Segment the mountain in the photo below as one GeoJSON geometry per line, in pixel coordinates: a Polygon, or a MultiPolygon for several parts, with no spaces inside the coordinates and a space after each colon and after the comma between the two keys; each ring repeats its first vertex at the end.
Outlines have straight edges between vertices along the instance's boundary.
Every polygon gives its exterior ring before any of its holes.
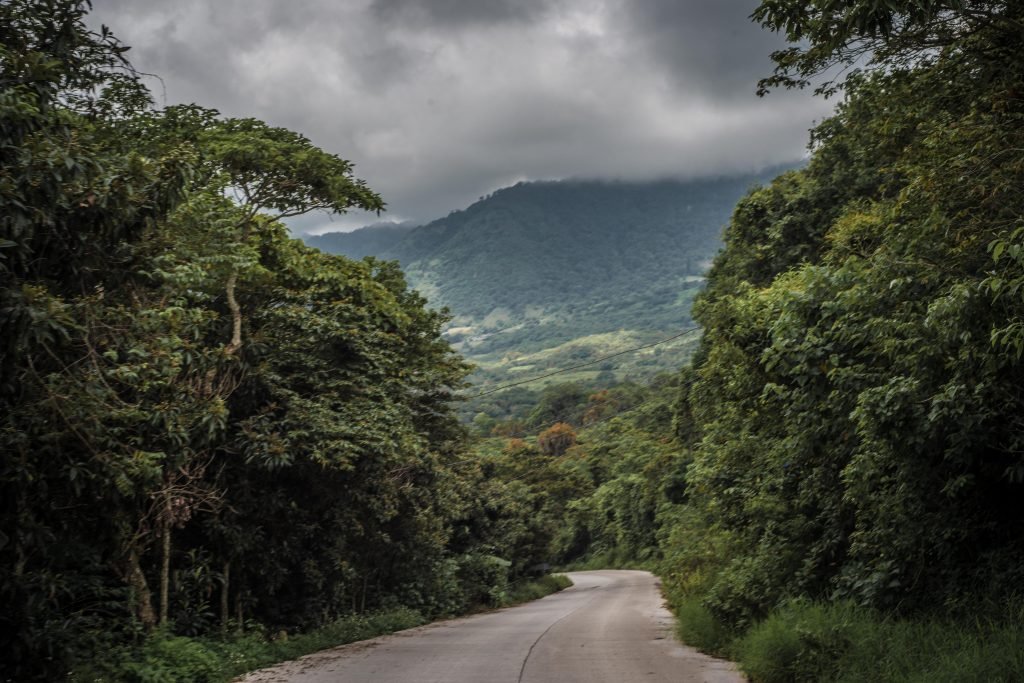
{"type": "MultiPolygon", "coordinates": [[[[400,261],[412,285],[423,293],[434,307],[448,306],[453,316],[447,337],[479,367],[474,379],[482,386],[582,362],[661,339],[692,325],[689,308],[710,262],[721,246],[721,233],[735,204],[753,185],[765,183],[781,171],[774,168],[758,174],[687,181],[627,182],[583,181],[524,182],[497,191],[466,208],[422,226],[369,227],[349,233],[333,233],[306,240],[315,247],[357,258],[368,255],[400,261]]],[[[581,372],[570,378],[586,381],[611,371],[618,380],[642,377],[683,362],[694,340],[690,338],[581,372]]]]}
{"type": "Polygon", "coordinates": [[[308,245],[329,253],[342,254],[354,259],[361,259],[366,256],[374,256],[387,252],[403,239],[417,225],[410,223],[381,222],[349,232],[336,232],[306,237],[305,241],[308,245]]]}

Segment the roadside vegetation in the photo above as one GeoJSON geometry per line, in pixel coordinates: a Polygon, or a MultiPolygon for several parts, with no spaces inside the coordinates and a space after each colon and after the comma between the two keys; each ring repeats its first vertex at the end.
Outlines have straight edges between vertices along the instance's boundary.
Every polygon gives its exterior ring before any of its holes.
{"type": "MultiPolygon", "coordinates": [[[[164,681],[188,681],[192,683],[225,683],[245,673],[337,646],[368,639],[425,624],[428,620],[419,612],[406,608],[396,608],[390,610],[342,617],[308,632],[291,635],[286,631],[271,633],[261,624],[252,621],[246,628],[227,635],[189,637],[159,630],[136,646],[125,645],[106,653],[104,658],[91,660],[70,673],[70,680],[93,683],[158,683],[164,681]]],[[[546,575],[536,579],[523,579],[497,595],[491,605],[476,605],[468,611],[499,607],[507,607],[541,598],[571,586],[572,582],[565,575],[546,575]]]]}
{"type": "Polygon", "coordinates": [[[84,5],[64,0],[16,0],[0,5],[1,128],[0,165],[0,502],[0,677],[14,679],[210,680],[327,645],[538,594],[524,580],[544,565],[653,567],[659,572],[685,641],[737,660],[753,681],[1024,681],[1024,507],[1024,53],[1024,5],[1004,0],[764,1],[754,17],[795,45],[774,55],[779,68],[764,89],[813,82],[842,101],[812,133],[811,160],[740,200],[692,314],[704,329],[690,365],[641,384],[607,374],[488,395],[466,429],[451,404],[470,370],[440,334],[447,319],[408,287],[396,263],[328,256],[289,238],[280,218],[315,209],[381,208],[382,200],[353,175],[351,165],[295,133],[192,106],[155,109],[112,35],[84,30],[84,5]],[[843,81],[826,81],[845,65],[843,81]]]}
{"type": "Polygon", "coordinates": [[[381,210],[384,201],[354,175],[351,164],[295,132],[192,105],[157,108],[114,34],[86,28],[87,3],[70,0],[15,0],[0,4],[0,602],[0,680],[55,681],[85,671],[113,680],[198,680],[328,644],[516,599],[539,553],[529,506],[484,474],[450,405],[469,368],[440,335],[447,318],[409,288],[397,264],[327,255],[290,238],[282,219],[314,211],[381,210]]]}
{"type": "Polygon", "coordinates": [[[561,486],[575,473],[582,482],[563,505],[567,517],[555,549],[566,563],[657,566],[687,642],[736,659],[754,681],[1010,681],[1024,678],[1020,623],[1024,475],[1022,367],[1024,255],[1024,60],[1019,49],[1024,11],[1016,2],[763,3],[755,16],[800,46],[775,55],[780,70],[762,84],[768,89],[823,78],[838,62],[862,67],[819,88],[842,98],[836,113],[813,130],[810,164],[749,193],[738,205],[693,313],[705,332],[692,364],[662,388],[674,391],[591,428],[581,420],[575,444],[559,462],[561,486]]]}

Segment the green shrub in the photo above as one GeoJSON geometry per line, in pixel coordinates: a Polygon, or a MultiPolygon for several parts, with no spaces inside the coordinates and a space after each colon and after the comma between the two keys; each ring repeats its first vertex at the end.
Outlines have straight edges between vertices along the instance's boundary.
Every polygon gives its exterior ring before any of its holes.
{"type": "Polygon", "coordinates": [[[519,584],[513,587],[508,593],[503,606],[509,606],[541,598],[569,587],[574,584],[566,575],[556,574],[543,576],[536,580],[519,584]]]}
{"type": "Polygon", "coordinates": [[[223,680],[221,659],[202,642],[186,637],[168,637],[161,634],[147,640],[135,656],[130,660],[122,663],[119,671],[115,673],[115,679],[129,683],[176,683],[182,681],[188,681],[196,683],[213,683],[223,680]]]}
{"type": "Polygon", "coordinates": [[[290,636],[282,634],[272,640],[257,632],[251,632],[223,639],[207,638],[170,637],[161,633],[150,637],[139,648],[125,648],[81,666],[71,676],[71,681],[89,681],[93,683],[211,683],[227,681],[240,674],[321,650],[421,625],[426,621],[419,612],[404,607],[374,614],[346,616],[308,633],[290,636]]]}
{"type": "Polygon", "coordinates": [[[736,641],[733,651],[742,669],[754,683],[797,683],[816,681],[831,683],[873,683],[877,681],[908,683],[975,683],[1024,680],[1024,625],[1009,611],[993,619],[955,620],[925,616],[898,620],[875,611],[845,603],[819,604],[796,600],[782,606],[736,641]]]}
{"type": "Polygon", "coordinates": [[[953,621],[939,618],[876,622],[871,630],[857,638],[838,667],[839,674],[835,680],[846,683],[881,680],[911,683],[965,683],[1010,682],[1024,680],[1024,624],[1011,616],[1000,615],[994,619],[980,619],[973,621],[953,621]]]}
{"type": "Polygon", "coordinates": [[[689,595],[670,600],[670,605],[677,616],[677,635],[681,641],[703,651],[719,655],[726,655],[735,634],[713,615],[698,596],[689,595]]]}
{"type": "Polygon", "coordinates": [[[749,630],[736,644],[736,653],[743,669],[753,680],[766,683],[778,683],[796,681],[836,681],[838,667],[847,653],[859,643],[864,643],[884,622],[879,616],[869,610],[859,609],[848,603],[839,603],[824,605],[801,601],[794,601],[785,605],[749,630]]]}

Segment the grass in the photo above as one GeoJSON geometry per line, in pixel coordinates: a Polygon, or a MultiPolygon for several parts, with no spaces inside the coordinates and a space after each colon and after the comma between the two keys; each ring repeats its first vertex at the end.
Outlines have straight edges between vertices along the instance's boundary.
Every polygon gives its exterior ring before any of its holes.
{"type": "Polygon", "coordinates": [[[588,571],[606,569],[633,569],[655,571],[652,563],[637,559],[628,554],[613,549],[605,551],[591,553],[561,568],[564,571],[588,571]]]}
{"type": "Polygon", "coordinates": [[[538,599],[572,586],[572,582],[567,576],[560,574],[549,574],[532,581],[520,584],[509,591],[507,599],[502,606],[510,606],[527,602],[538,599]]]}
{"type": "MultiPolygon", "coordinates": [[[[158,632],[150,637],[139,647],[123,648],[111,653],[96,653],[105,655],[73,672],[70,681],[96,683],[174,683],[187,681],[191,683],[225,683],[244,673],[336,646],[367,639],[424,624],[429,621],[412,609],[396,609],[373,614],[347,616],[308,633],[291,636],[285,634],[270,638],[257,630],[224,638],[203,637],[191,638],[158,632]]],[[[564,575],[547,575],[536,580],[518,584],[504,597],[503,606],[509,606],[537,599],[571,586],[573,582],[564,575]]]]}
{"type": "Polygon", "coordinates": [[[680,640],[704,652],[720,656],[729,656],[729,647],[736,636],[711,614],[699,597],[691,595],[668,601],[677,618],[676,633],[680,640]]]}
{"type": "Polygon", "coordinates": [[[140,647],[121,648],[78,669],[70,676],[70,680],[94,683],[172,683],[176,682],[221,683],[252,670],[293,659],[327,648],[421,625],[427,621],[417,611],[406,609],[398,609],[373,614],[348,616],[305,634],[269,638],[259,631],[252,631],[223,638],[205,637],[192,638],[157,632],[145,640],[140,647]]]}
{"type": "Polygon", "coordinates": [[[897,619],[846,603],[819,604],[804,602],[795,602],[783,606],[740,638],[734,650],[743,669],[755,682],[822,681],[852,682],[867,681],[887,681],[913,683],[973,683],[1024,680],[1024,624],[1009,614],[966,622],[937,617],[897,619]]]}
{"type": "MultiPolygon", "coordinates": [[[[623,330],[586,335],[511,358],[504,352],[490,352],[474,355],[470,349],[462,349],[468,359],[477,366],[476,378],[482,388],[491,383],[499,384],[510,379],[519,379],[520,375],[540,373],[553,369],[559,369],[655,341],[670,334],[670,330],[654,333],[635,330],[623,330]]],[[[622,377],[628,374],[653,375],[659,371],[676,368],[691,355],[696,345],[697,335],[691,335],[661,345],[658,355],[652,351],[619,357],[614,364],[617,376],[622,377]]],[[[591,380],[600,373],[602,369],[596,368],[567,377],[560,376],[558,382],[591,380]]]]}
{"type": "Polygon", "coordinates": [[[994,616],[955,620],[938,615],[898,618],[846,602],[818,603],[799,599],[781,606],[744,633],[731,632],[715,619],[696,595],[669,595],[669,603],[676,615],[679,639],[704,651],[735,660],[753,683],[800,683],[804,682],[853,683],[968,683],[1024,681],[1024,610],[1006,606],[994,616]]]}

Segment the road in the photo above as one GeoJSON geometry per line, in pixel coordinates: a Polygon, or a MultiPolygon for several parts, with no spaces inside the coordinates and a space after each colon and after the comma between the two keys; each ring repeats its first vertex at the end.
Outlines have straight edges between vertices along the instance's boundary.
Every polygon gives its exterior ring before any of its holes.
{"type": "Polygon", "coordinates": [[[362,642],[345,645],[253,673],[239,680],[248,683],[575,683],[631,683],[635,682],[712,683],[738,683],[744,680],[731,663],[711,658],[679,643],[672,637],[672,616],[663,605],[656,578],[647,572],[616,570],[568,573],[575,586],[545,598],[512,608],[435,623],[362,642]]]}

